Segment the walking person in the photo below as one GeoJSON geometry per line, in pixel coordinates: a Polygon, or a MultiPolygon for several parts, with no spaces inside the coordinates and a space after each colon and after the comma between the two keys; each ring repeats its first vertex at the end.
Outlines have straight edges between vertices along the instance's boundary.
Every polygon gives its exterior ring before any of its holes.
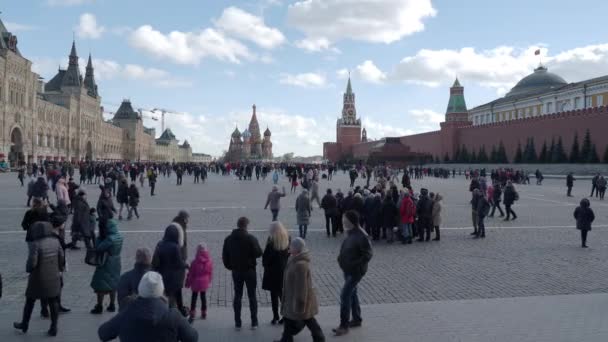
{"type": "Polygon", "coordinates": [[[200,297],[201,305],[201,319],[207,319],[207,299],[206,294],[212,282],[213,272],[213,262],[205,243],[200,243],[197,247],[196,255],[193,261],[191,262],[185,285],[186,287],[191,289],[191,302],[189,316],[189,322],[192,323],[196,316],[196,306],[198,298],[200,297]]]}
{"type": "Polygon", "coordinates": [[[111,189],[101,188],[101,193],[97,205],[97,214],[100,221],[108,221],[112,219],[117,211],[116,211],[111,195],[111,189]]]}
{"type": "Polygon", "coordinates": [[[575,209],[574,213],[574,217],[576,221],[576,227],[581,233],[581,238],[582,248],[588,248],[587,243],[587,238],[588,232],[592,229],[591,225],[595,218],[594,212],[590,207],[590,201],[584,197],[581,201],[579,206],[575,209]]]}
{"type": "Polygon", "coordinates": [[[386,195],[384,199],[381,210],[382,235],[387,237],[387,243],[394,243],[394,228],[398,226],[399,218],[399,210],[397,206],[390,196],[386,195]]]}
{"type": "Polygon", "coordinates": [[[494,186],[493,185],[492,200],[492,209],[490,214],[489,217],[494,217],[495,210],[498,209],[500,213],[500,217],[504,217],[504,213],[500,205],[502,194],[502,188],[499,182],[496,182],[494,186]]]}
{"type": "Polygon", "coordinates": [[[485,238],[485,218],[488,214],[490,209],[490,205],[486,197],[482,194],[478,199],[477,203],[478,205],[477,209],[478,219],[478,229],[477,234],[473,238],[485,238]]]}
{"type": "Polygon", "coordinates": [[[356,212],[351,210],[346,212],[343,217],[343,221],[346,232],[346,238],[342,244],[338,258],[339,265],[343,273],[345,282],[340,295],[340,324],[337,328],[333,329],[335,336],[341,336],[347,334],[350,328],[360,327],[362,324],[361,309],[357,292],[357,287],[367,272],[368,264],[373,255],[371,244],[367,235],[363,229],[359,226],[359,216],[356,212]]]}
{"type": "Polygon", "coordinates": [[[268,194],[266,203],[264,209],[266,210],[270,204],[270,208],[272,215],[272,220],[273,222],[277,220],[278,215],[280,208],[280,201],[281,197],[285,197],[286,195],[285,188],[283,187],[281,192],[278,191],[278,187],[276,185],[272,187],[272,191],[268,194]]]}
{"type": "Polygon", "coordinates": [[[131,221],[133,213],[134,213],[138,220],[139,218],[139,214],[137,209],[139,202],[140,197],[139,192],[135,184],[133,183],[129,186],[128,193],[128,207],[129,205],[127,219],[131,221]]]}
{"type": "Polygon", "coordinates": [[[599,195],[598,181],[600,177],[600,175],[598,172],[592,179],[592,186],[591,193],[590,197],[593,198],[595,193],[595,195],[597,198],[599,195]]]}
{"type": "Polygon", "coordinates": [[[128,204],[129,200],[128,192],[129,190],[126,178],[121,178],[121,179],[119,183],[117,192],[116,199],[119,205],[118,214],[118,219],[121,220],[124,218],[122,216],[123,208],[127,209],[128,212],[129,210],[128,204]]]}
{"type": "Polygon", "coordinates": [[[73,202],[73,217],[71,229],[71,236],[72,240],[67,247],[74,250],[78,250],[80,248],[76,245],[80,239],[84,240],[85,246],[88,250],[94,248],[94,231],[95,227],[91,225],[90,212],[90,208],[86,198],[86,192],[84,188],[79,190],[73,202]]]}
{"type": "Polygon", "coordinates": [[[21,322],[15,322],[13,325],[15,329],[20,330],[25,334],[28,330],[30,320],[36,300],[41,300],[43,308],[48,305],[50,309],[51,325],[47,333],[50,336],[56,336],[58,327],[59,301],[61,294],[62,273],[65,269],[65,258],[64,251],[59,242],[53,235],[53,228],[50,222],[37,222],[30,228],[31,232],[32,240],[28,245],[29,252],[26,264],[26,271],[29,273],[27,287],[25,293],[26,299],[21,322]]]}
{"type": "Polygon", "coordinates": [[[280,222],[273,222],[270,227],[270,235],[263,253],[262,262],[264,269],[262,284],[262,289],[270,292],[273,317],[271,324],[274,325],[283,323],[279,315],[279,302],[282,302],[283,280],[284,271],[289,255],[289,243],[290,239],[287,231],[280,222]]]}
{"type": "Polygon", "coordinates": [[[97,303],[91,311],[92,314],[99,314],[103,313],[103,301],[106,294],[110,299],[110,303],[106,310],[109,312],[115,312],[116,293],[121,273],[121,253],[123,242],[123,238],[118,232],[116,221],[112,219],[109,220],[100,220],[99,229],[99,236],[95,245],[95,249],[98,254],[105,254],[106,258],[104,263],[96,267],[93,277],[90,284],[97,297],[97,303]]]}
{"type": "Polygon", "coordinates": [[[49,220],[49,215],[46,204],[42,199],[38,198],[34,198],[32,202],[32,207],[25,213],[21,223],[22,229],[26,232],[26,236],[25,241],[29,242],[33,241],[33,232],[31,229],[34,223],[42,221],[47,223],[49,220]]]}
{"type": "Polygon", "coordinates": [[[331,234],[334,238],[336,236],[337,226],[337,222],[338,206],[336,197],[332,193],[332,189],[327,189],[327,193],[323,198],[321,202],[321,208],[324,209],[326,230],[327,237],[330,237],[330,225],[331,227],[331,234]]]}
{"type": "Polygon", "coordinates": [[[154,190],[155,192],[155,187],[157,179],[157,176],[156,172],[152,169],[151,168],[148,177],[149,184],[150,188],[150,192],[151,196],[155,196],[154,190]]]}
{"type": "Polygon", "coordinates": [[[198,333],[176,310],[169,307],[163,295],[164,289],[162,276],[155,272],[149,271],[142,277],[138,287],[138,297],[122,311],[107,322],[101,325],[98,330],[98,338],[104,342],[113,340],[117,338],[122,342],[161,341],[198,342],[198,333]]]}
{"type": "Polygon", "coordinates": [[[576,179],[574,177],[572,172],[570,172],[567,176],[566,180],[567,192],[567,197],[573,197],[571,193],[572,192],[573,184],[576,179]]]}
{"type": "Polygon", "coordinates": [[[293,338],[306,327],[310,330],[312,336],[313,342],[324,342],[325,338],[322,330],[315,318],[318,313],[319,306],[312,280],[312,273],[310,265],[311,259],[310,253],[306,247],[306,241],[300,238],[296,238],[290,243],[289,250],[290,257],[287,262],[283,280],[283,285],[284,295],[282,305],[282,312],[284,319],[284,328],[282,336],[280,340],[274,342],[293,342],[293,338]]]}
{"type": "Polygon", "coordinates": [[[418,223],[418,242],[430,241],[431,230],[432,222],[432,216],[433,200],[429,198],[427,189],[422,188],[418,201],[416,209],[416,214],[418,218],[417,225],[418,223]]]}
{"type": "Polygon", "coordinates": [[[509,220],[512,215],[512,220],[518,219],[516,213],[513,211],[512,206],[519,198],[519,195],[515,189],[510,179],[505,186],[504,195],[504,200],[506,215],[505,221],[509,221],[509,220]]]}
{"type": "Polygon", "coordinates": [[[479,189],[476,188],[472,190],[472,198],[470,202],[472,210],[472,222],[474,230],[474,232],[470,234],[474,236],[478,235],[478,212],[477,214],[478,202],[479,200],[482,195],[479,189]]]}
{"type": "Polygon", "coordinates": [[[444,198],[439,194],[438,193],[433,196],[432,195],[433,200],[432,215],[432,225],[435,232],[435,237],[432,241],[440,241],[440,228],[442,219],[441,216],[442,207],[441,200],[444,198]]]}
{"type": "Polygon", "coordinates": [[[179,228],[175,225],[171,224],[165,230],[163,238],[156,246],[152,261],[152,266],[154,271],[162,275],[165,292],[171,307],[175,307],[181,312],[183,316],[187,316],[187,312],[184,308],[181,294],[184,281],[185,270],[189,267],[185,262],[182,256],[180,244],[180,237],[179,228]]]}
{"type": "Polygon", "coordinates": [[[311,179],[309,183],[311,184],[311,190],[310,201],[311,203],[316,200],[317,203],[320,208],[321,206],[319,195],[319,185],[317,180],[313,178],[314,179],[311,179]]]}
{"type": "Polygon", "coordinates": [[[242,326],[241,315],[241,311],[243,291],[243,287],[246,286],[251,318],[251,329],[255,330],[258,326],[256,289],[257,285],[256,260],[262,256],[262,251],[257,239],[247,231],[250,220],[245,217],[240,217],[237,222],[237,228],[225,239],[222,254],[223,265],[231,272],[234,286],[234,295],[233,304],[235,323],[235,329],[240,330],[242,326]]]}
{"type": "Polygon", "coordinates": [[[297,214],[297,222],[299,229],[299,236],[304,239],[306,239],[308,225],[309,225],[312,208],[312,204],[310,199],[308,195],[308,190],[303,189],[301,194],[297,198],[295,203],[295,207],[297,214]]]}
{"type": "Polygon", "coordinates": [[[597,184],[599,195],[600,200],[604,200],[605,193],[607,188],[607,183],[608,183],[604,176],[600,176],[598,180],[597,184]]]}

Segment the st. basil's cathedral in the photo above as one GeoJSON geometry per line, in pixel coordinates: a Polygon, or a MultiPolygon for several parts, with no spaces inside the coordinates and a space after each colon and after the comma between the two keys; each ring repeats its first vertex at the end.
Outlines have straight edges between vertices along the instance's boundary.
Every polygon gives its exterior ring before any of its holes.
{"type": "Polygon", "coordinates": [[[253,113],[248,128],[241,133],[237,126],[231,136],[229,148],[225,158],[228,161],[257,160],[268,160],[273,158],[272,151],[271,132],[267,127],[262,138],[256,113],[256,106],[252,105],[253,113]]]}

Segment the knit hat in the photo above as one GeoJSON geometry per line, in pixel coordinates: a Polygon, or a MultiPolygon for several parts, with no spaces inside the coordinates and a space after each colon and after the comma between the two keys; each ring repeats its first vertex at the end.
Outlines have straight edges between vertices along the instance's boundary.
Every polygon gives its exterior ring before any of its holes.
{"type": "Polygon", "coordinates": [[[164,286],[162,277],[158,272],[149,271],[143,275],[138,286],[138,293],[139,297],[146,298],[159,298],[163,296],[164,290],[164,286]]]}

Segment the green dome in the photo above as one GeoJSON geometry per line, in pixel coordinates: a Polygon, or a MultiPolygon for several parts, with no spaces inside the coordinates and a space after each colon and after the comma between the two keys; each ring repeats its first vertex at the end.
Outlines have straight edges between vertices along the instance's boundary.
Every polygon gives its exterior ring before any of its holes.
{"type": "Polygon", "coordinates": [[[533,73],[525,77],[517,83],[515,87],[512,88],[510,92],[506,94],[506,97],[537,93],[557,89],[568,84],[561,76],[548,72],[547,68],[543,66],[540,66],[535,69],[533,73]]]}

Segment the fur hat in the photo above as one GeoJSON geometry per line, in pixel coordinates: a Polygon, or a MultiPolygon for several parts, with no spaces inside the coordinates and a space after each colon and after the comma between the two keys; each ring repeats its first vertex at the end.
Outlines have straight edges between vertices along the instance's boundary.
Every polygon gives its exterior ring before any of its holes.
{"type": "Polygon", "coordinates": [[[138,293],[139,297],[146,298],[159,298],[163,296],[164,290],[164,286],[162,277],[158,272],[149,271],[143,275],[138,286],[138,293]]]}

